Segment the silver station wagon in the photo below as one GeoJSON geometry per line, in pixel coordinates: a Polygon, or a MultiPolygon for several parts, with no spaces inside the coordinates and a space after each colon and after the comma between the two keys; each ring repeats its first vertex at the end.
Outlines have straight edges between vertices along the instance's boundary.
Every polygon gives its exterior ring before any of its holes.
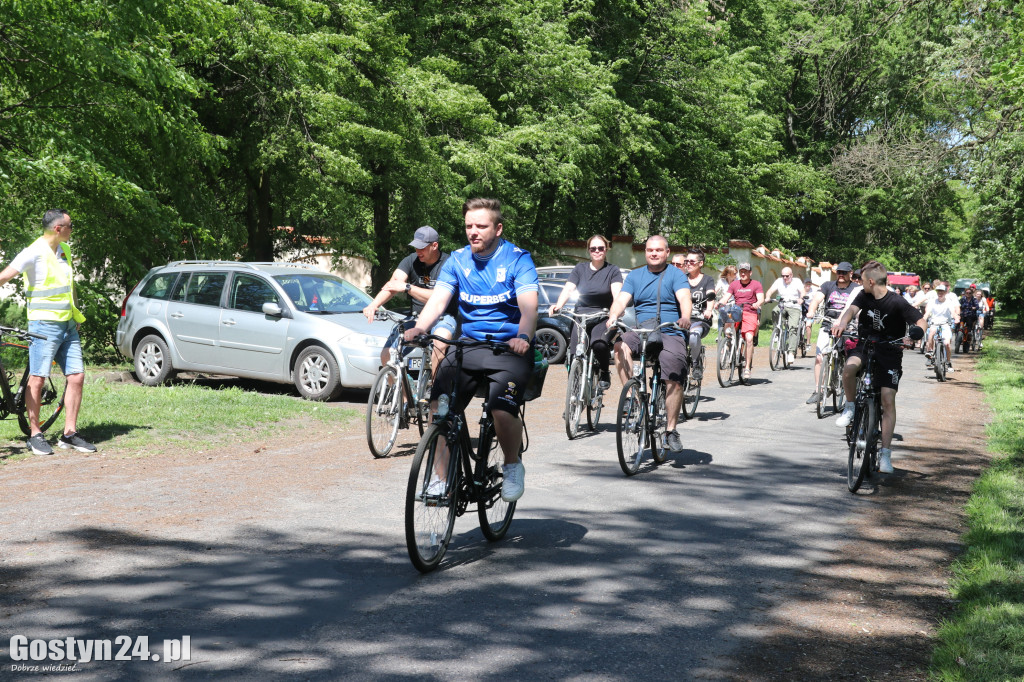
{"type": "Polygon", "coordinates": [[[250,378],[294,384],[304,398],[322,401],[334,398],[342,387],[370,387],[380,365],[379,356],[393,325],[386,322],[367,322],[361,311],[372,299],[353,284],[309,265],[286,263],[254,263],[223,261],[178,261],[152,269],[124,300],[116,335],[118,349],[133,360],[137,377],[145,385],[156,386],[180,370],[250,378]]]}

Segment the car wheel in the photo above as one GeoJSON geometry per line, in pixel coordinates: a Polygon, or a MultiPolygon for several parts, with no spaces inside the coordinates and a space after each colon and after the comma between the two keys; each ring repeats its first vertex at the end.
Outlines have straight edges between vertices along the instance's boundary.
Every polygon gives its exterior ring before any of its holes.
{"type": "Polygon", "coordinates": [[[547,328],[537,330],[535,338],[535,346],[548,361],[550,365],[560,363],[565,359],[567,347],[567,342],[564,336],[559,332],[553,329],[547,328]]]}
{"type": "Polygon", "coordinates": [[[314,345],[307,348],[300,353],[294,365],[294,383],[301,396],[309,400],[324,401],[333,399],[341,388],[337,362],[331,353],[322,347],[314,345]]]}
{"type": "Polygon", "coordinates": [[[168,347],[165,341],[159,335],[148,335],[136,346],[134,361],[136,378],[143,384],[149,386],[158,386],[170,378],[174,371],[172,366],[168,347]]]}

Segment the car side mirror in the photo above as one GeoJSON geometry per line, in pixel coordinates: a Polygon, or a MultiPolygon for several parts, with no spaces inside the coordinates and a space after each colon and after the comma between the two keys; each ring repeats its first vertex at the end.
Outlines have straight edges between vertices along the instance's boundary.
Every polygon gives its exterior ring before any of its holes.
{"type": "Polygon", "coordinates": [[[262,312],[266,315],[274,317],[281,317],[283,313],[282,309],[277,303],[271,302],[265,302],[262,307],[262,312]]]}

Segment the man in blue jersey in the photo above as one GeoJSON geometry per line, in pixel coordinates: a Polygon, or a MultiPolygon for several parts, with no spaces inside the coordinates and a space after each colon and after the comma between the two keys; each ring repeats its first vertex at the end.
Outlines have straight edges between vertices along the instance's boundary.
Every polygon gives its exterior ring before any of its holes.
{"type": "Polygon", "coordinates": [[[499,200],[476,198],[465,202],[463,209],[468,246],[453,252],[442,268],[433,292],[412,328],[404,336],[410,340],[430,329],[453,297],[457,297],[462,336],[477,340],[505,341],[513,352],[497,355],[487,348],[472,348],[464,351],[462,373],[457,375],[453,354],[447,355],[438,368],[431,394],[431,411],[435,412],[437,397],[452,390],[453,381],[459,381],[461,404],[449,406],[451,410],[460,411],[464,409],[481,383],[488,384],[488,401],[494,421],[497,438],[504,454],[502,497],[507,502],[518,500],[524,492],[524,469],[519,457],[523,425],[518,415],[533,368],[532,345],[536,327],[538,306],[538,277],[532,258],[528,252],[501,238],[503,227],[499,200]]]}
{"type": "MultiPolygon", "coordinates": [[[[633,270],[627,275],[622,288],[610,310],[607,324],[610,330],[632,301],[635,307],[638,325],[649,328],[665,322],[675,321],[683,329],[689,329],[692,305],[689,282],[685,273],[675,267],[668,267],[669,249],[667,240],[658,234],[647,239],[645,250],[647,266],[633,270]]],[[[662,331],[663,346],[658,357],[667,386],[666,397],[667,420],[666,444],[674,453],[682,450],[681,440],[676,427],[682,401],[688,366],[687,339],[684,331],[667,328],[662,331]]],[[[619,375],[623,385],[630,379],[632,372],[632,357],[640,352],[640,337],[632,331],[621,336],[615,347],[619,375]]]]}

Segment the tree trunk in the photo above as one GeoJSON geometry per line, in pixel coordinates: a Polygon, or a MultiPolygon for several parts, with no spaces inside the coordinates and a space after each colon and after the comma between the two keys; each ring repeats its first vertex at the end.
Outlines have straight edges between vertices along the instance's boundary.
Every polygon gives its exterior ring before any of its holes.
{"type": "Polygon", "coordinates": [[[385,171],[375,173],[376,181],[371,193],[373,216],[374,244],[374,251],[379,261],[371,266],[371,287],[373,292],[379,291],[385,282],[389,280],[394,268],[391,255],[392,229],[390,222],[390,193],[387,187],[385,171]]]}
{"type": "Polygon", "coordinates": [[[272,233],[274,228],[271,201],[270,183],[267,174],[264,170],[256,177],[249,176],[249,186],[246,216],[246,223],[248,238],[247,251],[249,259],[258,262],[270,262],[274,260],[273,243],[272,233]]]}

